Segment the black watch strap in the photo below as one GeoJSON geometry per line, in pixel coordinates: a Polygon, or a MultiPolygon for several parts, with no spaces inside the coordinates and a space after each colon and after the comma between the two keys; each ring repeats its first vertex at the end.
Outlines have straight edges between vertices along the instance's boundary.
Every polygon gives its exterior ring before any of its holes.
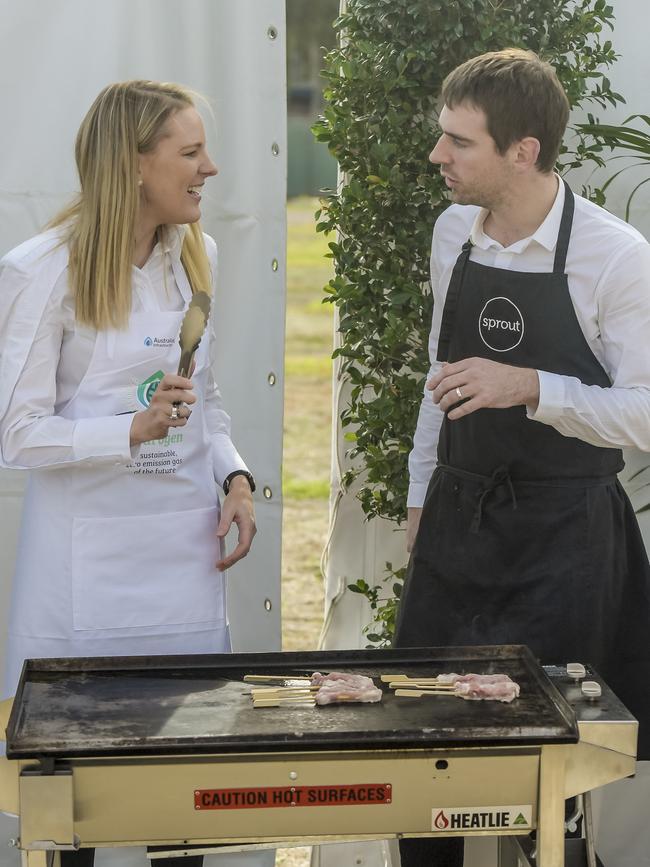
{"type": "Polygon", "coordinates": [[[256,491],[256,487],[254,479],[251,473],[245,470],[240,469],[234,471],[227,476],[223,482],[222,487],[224,494],[228,496],[231,481],[237,476],[245,476],[250,486],[252,492],[256,491]]]}

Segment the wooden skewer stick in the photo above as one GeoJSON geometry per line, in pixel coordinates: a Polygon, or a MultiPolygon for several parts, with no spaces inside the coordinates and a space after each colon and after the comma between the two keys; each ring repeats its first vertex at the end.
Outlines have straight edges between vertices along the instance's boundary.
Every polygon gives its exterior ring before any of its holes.
{"type": "Polygon", "coordinates": [[[390,684],[401,682],[402,683],[427,683],[443,685],[448,685],[445,680],[440,681],[440,676],[432,677],[414,677],[402,674],[389,675],[385,674],[380,676],[381,681],[390,684]]]}
{"type": "Polygon", "coordinates": [[[400,688],[423,689],[435,688],[441,690],[453,691],[455,687],[455,684],[440,683],[436,681],[428,680],[414,681],[398,681],[389,683],[389,688],[394,689],[400,688]]]}
{"type": "Polygon", "coordinates": [[[288,686],[284,688],[280,687],[276,689],[255,689],[251,690],[251,695],[255,698],[272,698],[276,696],[279,698],[289,698],[293,695],[304,696],[308,697],[318,690],[298,686],[294,687],[288,686]]]}
{"type": "Polygon", "coordinates": [[[312,696],[302,698],[298,697],[277,698],[264,698],[254,699],[253,704],[253,708],[276,707],[287,705],[293,705],[303,707],[315,707],[315,702],[312,696]]]}
{"type": "Polygon", "coordinates": [[[421,697],[431,695],[454,695],[448,690],[431,688],[429,689],[409,689],[405,688],[403,689],[399,688],[395,690],[395,696],[410,697],[421,697]]]}
{"type": "Polygon", "coordinates": [[[276,675],[249,675],[244,676],[243,680],[246,682],[261,683],[267,683],[280,682],[285,683],[288,681],[296,681],[311,685],[311,679],[306,676],[276,675]]]}

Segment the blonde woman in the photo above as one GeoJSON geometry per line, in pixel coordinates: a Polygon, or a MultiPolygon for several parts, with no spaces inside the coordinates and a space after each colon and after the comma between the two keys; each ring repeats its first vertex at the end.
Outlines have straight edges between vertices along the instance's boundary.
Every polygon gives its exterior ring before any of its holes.
{"type": "MultiPolygon", "coordinates": [[[[212,291],[216,253],[214,241],[201,233],[198,223],[203,186],[217,171],[207,152],[203,125],[190,93],[177,85],[131,80],[103,89],[82,123],[75,143],[80,185],[79,197],[55,218],[47,231],[12,250],[0,265],[0,453],[3,466],[30,470],[14,580],[4,692],[13,695],[23,659],[33,657],[219,652],[230,650],[224,594],[224,570],[248,553],[255,530],[251,476],[230,439],[229,422],[210,372],[211,328],[200,343],[191,379],[177,376],[179,325],[194,290],[212,291]],[[220,545],[233,520],[239,527],[238,545],[226,558],[220,545]],[[227,494],[220,514],[217,485],[227,494]]],[[[64,864],[92,864],[92,851],[64,855],[64,864]]],[[[180,859],[185,867],[201,859],[180,859]]]]}

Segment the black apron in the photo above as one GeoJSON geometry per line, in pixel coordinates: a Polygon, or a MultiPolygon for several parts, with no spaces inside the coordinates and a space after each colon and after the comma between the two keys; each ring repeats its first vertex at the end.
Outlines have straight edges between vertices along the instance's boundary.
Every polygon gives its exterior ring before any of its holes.
{"type": "MultiPolygon", "coordinates": [[[[443,419],[438,446],[438,465],[428,486],[419,530],[410,561],[397,620],[395,647],[500,644],[527,644],[544,665],[580,661],[592,664],[640,722],[639,758],[650,758],[650,567],[633,509],[616,476],[623,466],[621,450],[597,447],[559,433],[553,427],[527,418],[524,406],[505,409],[481,409],[455,421],[443,419]]],[[[565,201],[552,273],[515,272],[489,267],[468,260],[472,244],[465,244],[451,277],[441,325],[438,360],[454,362],[475,355],[508,364],[577,377],[583,384],[610,387],[611,381],[585,341],[570,298],[565,268],[574,204],[572,191],[565,184],[565,201]]]]}

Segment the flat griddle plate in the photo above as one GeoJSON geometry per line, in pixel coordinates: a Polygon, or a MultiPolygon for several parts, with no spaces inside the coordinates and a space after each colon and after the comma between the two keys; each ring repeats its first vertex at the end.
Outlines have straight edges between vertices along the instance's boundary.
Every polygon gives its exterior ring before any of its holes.
{"type": "Polygon", "coordinates": [[[24,667],[7,731],[8,758],[56,758],[276,751],[333,750],[559,743],[577,743],[578,733],[574,712],[526,647],[512,646],[204,655],[27,660],[24,667]],[[352,671],[378,679],[382,673],[403,673],[417,677],[431,677],[443,672],[507,673],[521,685],[521,697],[512,703],[466,701],[452,696],[434,696],[417,699],[396,697],[385,685],[382,703],[252,709],[249,684],[242,683],[245,674],[272,674],[296,677],[335,670],[352,671]]]}

